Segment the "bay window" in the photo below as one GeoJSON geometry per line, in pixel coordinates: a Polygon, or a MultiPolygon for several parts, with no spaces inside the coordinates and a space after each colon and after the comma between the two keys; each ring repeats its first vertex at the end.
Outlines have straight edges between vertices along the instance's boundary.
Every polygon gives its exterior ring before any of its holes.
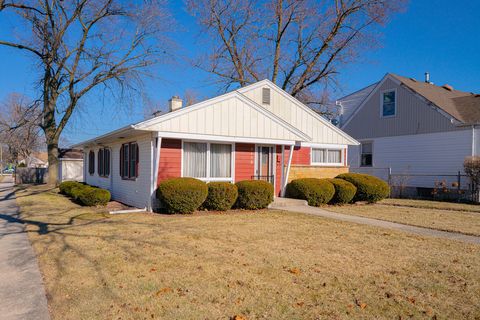
{"type": "Polygon", "coordinates": [[[326,165],[339,166],[343,165],[343,149],[315,148],[312,148],[311,153],[311,165],[326,165]]]}
{"type": "Polygon", "coordinates": [[[209,181],[216,181],[220,180],[227,181],[232,181],[232,144],[189,142],[183,142],[183,170],[182,175],[185,177],[191,177],[209,181]]]}

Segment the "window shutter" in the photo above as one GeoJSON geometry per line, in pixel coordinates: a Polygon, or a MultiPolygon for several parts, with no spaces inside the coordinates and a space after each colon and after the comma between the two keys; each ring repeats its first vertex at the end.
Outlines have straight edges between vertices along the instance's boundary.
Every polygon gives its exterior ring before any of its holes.
{"type": "Polygon", "coordinates": [[[136,153],[135,158],[136,158],[135,171],[135,177],[138,177],[139,163],[139,151],[138,144],[135,144],[136,148],[134,149],[136,149],[136,153]]]}
{"type": "Polygon", "coordinates": [[[124,176],[123,166],[124,158],[123,153],[124,155],[124,146],[122,145],[120,149],[120,155],[119,160],[120,158],[119,170],[121,178],[122,177],[124,176]]]}
{"type": "Polygon", "coordinates": [[[265,104],[270,105],[270,88],[262,88],[262,103],[265,104]]]}

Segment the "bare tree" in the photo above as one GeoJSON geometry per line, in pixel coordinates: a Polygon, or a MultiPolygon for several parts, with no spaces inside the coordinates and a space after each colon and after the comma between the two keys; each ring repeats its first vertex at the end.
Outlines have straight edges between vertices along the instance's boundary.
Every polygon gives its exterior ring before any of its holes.
{"type": "Polygon", "coordinates": [[[0,45],[18,49],[29,53],[35,60],[38,72],[41,107],[41,124],[47,144],[48,158],[50,168],[48,182],[52,184],[57,182],[58,152],[58,143],[63,130],[83,97],[101,89],[119,98],[140,84],[141,77],[146,68],[157,62],[165,52],[163,47],[166,42],[162,36],[169,17],[161,3],[155,0],[131,3],[119,0],[79,0],[73,1],[51,0],[0,0],[0,17],[15,16],[22,22],[22,33],[27,36],[0,40],[0,45]]]}
{"type": "Polygon", "coordinates": [[[10,94],[4,103],[0,104],[0,140],[7,148],[8,152],[8,156],[7,160],[11,162],[18,163],[19,158],[25,159],[35,151],[39,151],[44,143],[43,136],[39,127],[40,109],[37,102],[29,102],[27,98],[19,94],[10,94]]]}
{"type": "Polygon", "coordinates": [[[245,0],[186,0],[190,11],[213,39],[212,51],[207,58],[202,57],[196,65],[215,75],[226,90],[233,85],[243,86],[267,77],[294,96],[312,105],[323,105],[322,96],[318,92],[322,85],[333,84],[340,69],[344,64],[355,60],[362,48],[369,47],[375,44],[376,26],[385,23],[391,14],[401,9],[406,1],[372,0],[338,0],[324,1],[306,0],[302,1],[290,0],[267,0],[263,1],[245,0]]]}

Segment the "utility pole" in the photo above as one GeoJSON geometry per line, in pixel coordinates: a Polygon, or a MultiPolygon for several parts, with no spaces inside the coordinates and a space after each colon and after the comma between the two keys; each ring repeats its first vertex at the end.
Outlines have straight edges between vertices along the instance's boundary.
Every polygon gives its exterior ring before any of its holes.
{"type": "Polygon", "coordinates": [[[3,144],[0,144],[0,176],[3,176],[4,167],[3,162],[3,144]]]}

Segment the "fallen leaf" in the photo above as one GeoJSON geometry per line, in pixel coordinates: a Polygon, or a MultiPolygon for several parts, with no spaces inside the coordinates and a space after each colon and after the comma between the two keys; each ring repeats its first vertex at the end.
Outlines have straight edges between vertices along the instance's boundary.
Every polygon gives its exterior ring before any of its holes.
{"type": "Polygon", "coordinates": [[[150,272],[154,272],[158,269],[155,268],[152,268],[151,267],[150,272]]]}
{"type": "Polygon", "coordinates": [[[163,288],[156,292],[156,295],[159,296],[163,294],[168,293],[173,291],[170,287],[166,287],[164,288],[163,288]]]}
{"type": "Polygon", "coordinates": [[[367,306],[367,304],[365,303],[361,303],[360,306],[361,309],[365,309],[367,306]]]}
{"type": "Polygon", "coordinates": [[[300,269],[296,268],[291,268],[287,271],[293,274],[297,275],[301,273],[300,269]]]}
{"type": "Polygon", "coordinates": [[[247,318],[245,316],[241,315],[236,315],[230,318],[232,320],[247,320],[247,318]]]}

